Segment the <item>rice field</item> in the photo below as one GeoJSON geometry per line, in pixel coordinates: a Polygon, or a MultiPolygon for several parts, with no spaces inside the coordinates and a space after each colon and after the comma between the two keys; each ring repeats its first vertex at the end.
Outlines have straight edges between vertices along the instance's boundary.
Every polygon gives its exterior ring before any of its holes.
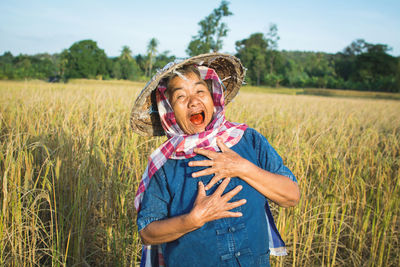
{"type": "MultiPolygon", "coordinates": [[[[130,111],[135,98],[144,84],[121,81],[90,81],[79,80],[66,84],[50,84],[38,81],[18,82],[0,81],[0,266],[139,266],[141,247],[135,223],[134,195],[149,154],[163,142],[164,138],[145,138],[132,133],[129,124],[130,111]]],[[[227,116],[230,121],[244,122],[264,134],[283,158],[286,164],[298,178],[302,196],[298,206],[286,209],[272,206],[278,228],[287,244],[289,255],[285,257],[271,257],[272,266],[400,266],[400,101],[356,98],[332,98],[320,96],[272,94],[257,90],[244,90],[228,107],[227,116]]]]}

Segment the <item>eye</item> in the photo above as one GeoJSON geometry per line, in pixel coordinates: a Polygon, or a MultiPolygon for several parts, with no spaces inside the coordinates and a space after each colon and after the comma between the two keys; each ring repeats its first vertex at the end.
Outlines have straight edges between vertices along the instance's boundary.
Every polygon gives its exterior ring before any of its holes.
{"type": "Polygon", "coordinates": [[[176,95],[175,99],[178,100],[182,100],[185,96],[183,94],[179,94],[177,95],[176,95]]]}

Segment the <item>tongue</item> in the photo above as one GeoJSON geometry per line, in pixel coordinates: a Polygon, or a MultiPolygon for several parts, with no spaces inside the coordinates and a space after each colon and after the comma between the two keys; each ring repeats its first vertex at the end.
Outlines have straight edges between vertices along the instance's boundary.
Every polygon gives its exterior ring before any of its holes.
{"type": "Polygon", "coordinates": [[[194,124],[197,125],[201,124],[203,121],[203,116],[200,112],[199,114],[195,114],[190,117],[190,121],[194,124]]]}

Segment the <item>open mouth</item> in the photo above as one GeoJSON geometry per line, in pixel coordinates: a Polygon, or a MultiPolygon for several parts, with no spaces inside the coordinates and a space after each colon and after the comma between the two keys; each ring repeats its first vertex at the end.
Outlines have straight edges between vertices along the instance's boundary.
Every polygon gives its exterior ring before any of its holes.
{"type": "Polygon", "coordinates": [[[199,125],[203,123],[204,121],[205,115],[204,111],[201,112],[196,114],[192,114],[190,117],[190,121],[195,125],[199,125]]]}

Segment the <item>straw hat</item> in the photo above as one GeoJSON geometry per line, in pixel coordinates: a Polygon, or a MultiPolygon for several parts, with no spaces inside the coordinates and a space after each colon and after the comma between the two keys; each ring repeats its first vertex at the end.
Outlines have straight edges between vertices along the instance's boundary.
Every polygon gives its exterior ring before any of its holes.
{"type": "Polygon", "coordinates": [[[245,76],[245,70],[238,58],[230,55],[218,53],[210,53],[196,56],[185,60],[170,62],[149,81],[136,99],[131,115],[131,126],[136,133],[147,136],[160,136],[165,135],[164,131],[161,125],[160,119],[158,114],[155,91],[160,81],[174,70],[186,65],[193,64],[206,66],[215,70],[226,88],[224,92],[225,98],[225,104],[228,104],[237,94],[245,76]]]}

